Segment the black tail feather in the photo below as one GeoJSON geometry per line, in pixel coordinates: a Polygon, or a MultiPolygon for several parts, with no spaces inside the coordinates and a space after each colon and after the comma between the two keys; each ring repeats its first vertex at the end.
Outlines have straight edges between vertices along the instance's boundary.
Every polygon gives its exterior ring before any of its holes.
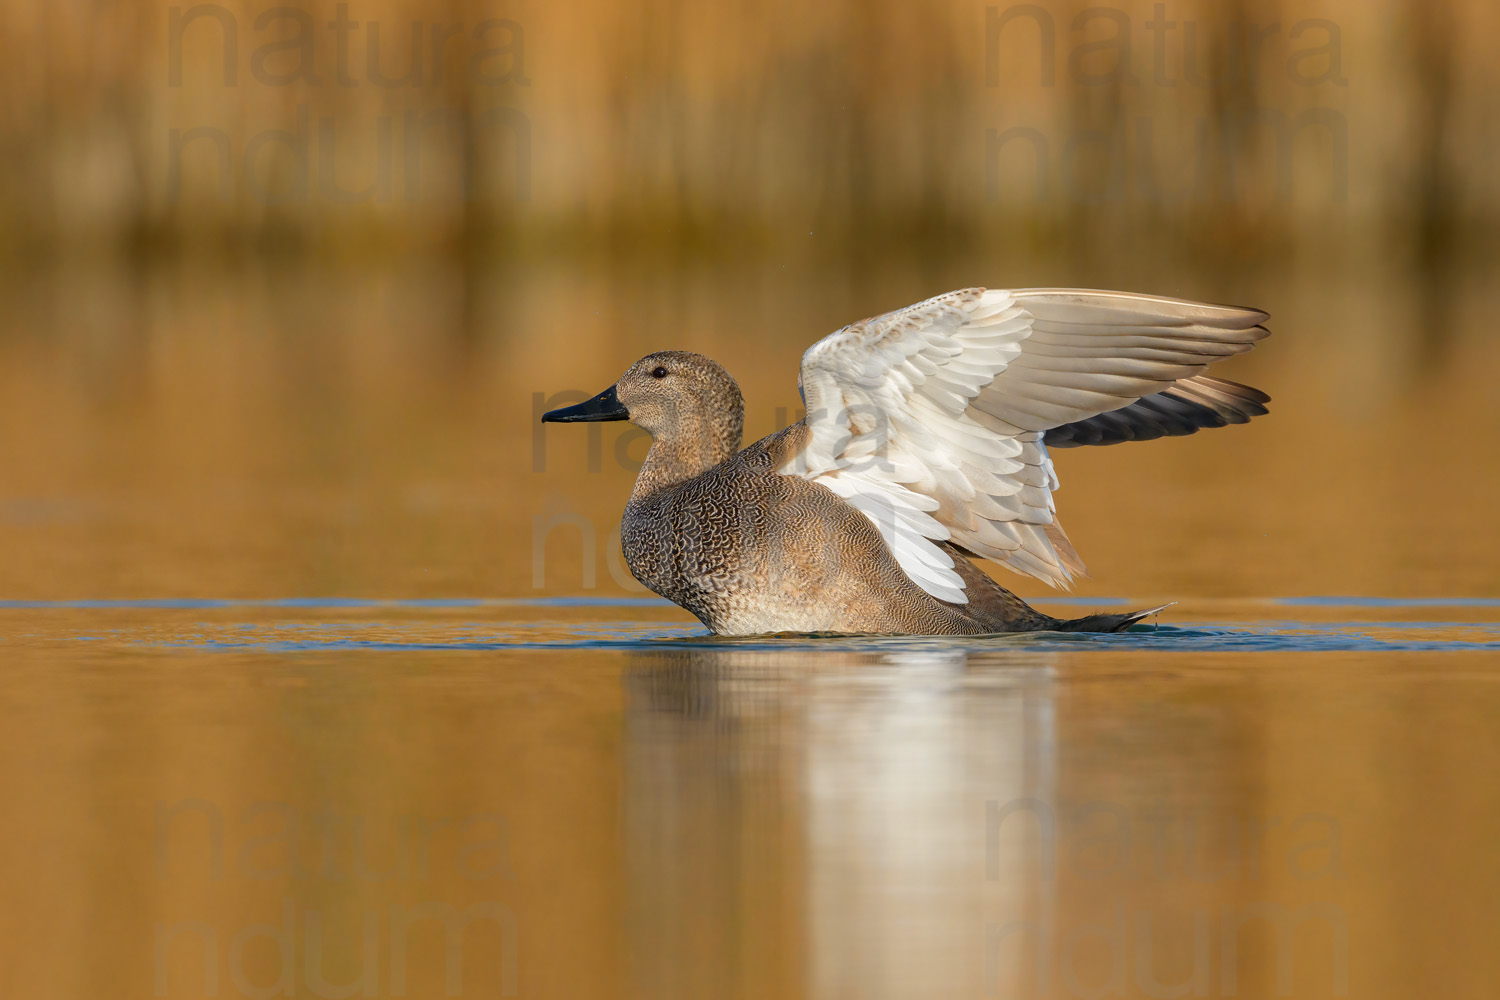
{"type": "Polygon", "coordinates": [[[1171,606],[1170,604],[1131,613],[1097,614],[1070,620],[1059,620],[1050,626],[1050,630],[1070,632],[1090,632],[1103,633],[1124,631],[1134,624],[1171,606]]]}

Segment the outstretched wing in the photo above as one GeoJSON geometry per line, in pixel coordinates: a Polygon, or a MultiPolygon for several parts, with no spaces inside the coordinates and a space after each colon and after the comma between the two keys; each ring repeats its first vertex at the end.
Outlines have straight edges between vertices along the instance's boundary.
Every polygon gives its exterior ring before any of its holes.
{"type": "Polygon", "coordinates": [[[1084,569],[1056,520],[1051,492],[1058,486],[1044,437],[1053,428],[1075,427],[1072,436],[1093,432],[1080,424],[1165,392],[1187,389],[1211,362],[1246,351],[1266,335],[1261,311],[1119,292],[1053,289],[1006,291],[967,288],[848,326],[813,345],[803,357],[799,381],[807,408],[808,443],[779,470],[824,484],[872,519],[909,577],[926,591],[946,601],[965,602],[963,584],[951,558],[934,543],[948,538],[964,549],[1060,587],[1084,569]]]}
{"type": "Polygon", "coordinates": [[[1122,408],[1050,429],[1044,435],[1047,448],[1063,448],[1087,445],[1105,445],[1193,434],[1200,429],[1248,422],[1252,417],[1266,414],[1270,397],[1259,390],[1235,382],[1200,375],[1174,383],[1170,387],[1122,408]]]}

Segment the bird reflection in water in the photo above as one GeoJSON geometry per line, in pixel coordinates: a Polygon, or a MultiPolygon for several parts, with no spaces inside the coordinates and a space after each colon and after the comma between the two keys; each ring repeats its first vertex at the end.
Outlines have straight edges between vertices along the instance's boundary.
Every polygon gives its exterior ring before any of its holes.
{"type": "Polygon", "coordinates": [[[632,654],[625,676],[624,826],[632,958],[637,984],[645,996],[902,994],[919,987],[925,995],[983,995],[988,981],[1021,981],[1006,963],[986,962],[986,926],[1037,909],[1027,873],[1036,847],[1028,835],[986,845],[987,803],[1050,798],[1054,765],[1053,652],[932,646],[870,651],[753,648],[711,643],[632,654]]]}

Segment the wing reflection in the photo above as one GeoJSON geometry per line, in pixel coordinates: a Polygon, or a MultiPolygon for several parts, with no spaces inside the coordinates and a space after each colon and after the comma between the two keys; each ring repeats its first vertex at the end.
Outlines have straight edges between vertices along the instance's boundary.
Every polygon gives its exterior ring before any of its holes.
{"type": "Polygon", "coordinates": [[[1053,654],[1017,649],[917,648],[866,652],[746,649],[727,645],[635,654],[626,673],[624,807],[632,953],[640,992],[650,996],[761,995],[981,995],[995,984],[1024,986],[1026,977],[1010,950],[987,948],[987,926],[1018,919],[1039,920],[1045,905],[1035,872],[1039,844],[1029,831],[987,839],[987,814],[1009,802],[1052,799],[1054,756],[1053,654]]]}

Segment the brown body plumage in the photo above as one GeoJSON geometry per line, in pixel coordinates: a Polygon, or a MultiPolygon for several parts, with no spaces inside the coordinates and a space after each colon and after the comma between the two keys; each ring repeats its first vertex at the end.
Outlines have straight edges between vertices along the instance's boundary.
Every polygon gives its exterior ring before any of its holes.
{"type": "MultiPolygon", "coordinates": [[[[652,433],[652,444],[625,510],[621,537],[626,563],[635,577],[653,591],[690,611],[715,633],[738,635],[779,632],[962,635],[1041,630],[1119,631],[1160,609],[1061,621],[1040,613],[990,578],[971,561],[972,552],[939,534],[916,538],[934,548],[913,554],[910,541],[835,490],[845,484],[790,471],[814,446],[813,415],[742,449],[743,401],[738,385],[723,368],[702,355],[668,351],[649,355],[630,367],[615,386],[584,404],[546,414],[549,421],[628,419],[652,433]],[[919,585],[924,570],[912,558],[951,568],[941,582],[919,585]],[[963,598],[954,602],[934,594],[933,590],[963,598]],[[893,546],[907,545],[905,561],[893,546]]],[[[1063,447],[1159,437],[1244,420],[1264,411],[1265,396],[1253,389],[1191,373],[1151,395],[1140,394],[1109,411],[1049,428],[1045,443],[1063,447]]],[[[1067,571],[1083,569],[1060,527],[1048,519],[1036,524],[1045,552],[1067,571]]],[[[857,412],[849,425],[853,436],[870,433],[857,412]]],[[[1015,434],[1041,448],[1038,432],[1021,429],[1015,434]]]]}
{"type": "MultiPolygon", "coordinates": [[[[621,538],[628,567],[645,586],[692,612],[715,633],[819,632],[925,634],[969,634],[1066,629],[1074,624],[1045,616],[999,585],[950,545],[971,596],[968,605],[946,603],[920,589],[905,575],[869,518],[819,484],[776,472],[807,431],[801,422],[736,452],[702,473],[674,482],[665,463],[657,466],[657,482],[644,491],[638,486],[626,508],[621,538]]],[[[1117,630],[1150,613],[1143,612],[1090,622],[1100,631],[1117,630]]]]}
{"type": "Polygon", "coordinates": [[[820,484],[775,471],[801,446],[807,430],[802,421],[741,449],[743,398],[733,378],[711,359],[684,352],[659,352],[636,362],[615,387],[635,421],[653,432],[652,443],[625,511],[620,531],[628,569],[645,587],[690,611],[714,633],[736,635],[778,632],[812,632],[957,635],[1050,630],[1117,631],[1153,612],[1147,611],[1067,621],[1041,614],[986,575],[957,549],[949,546],[971,592],[968,605],[951,604],[928,594],[907,578],[869,518],[820,484]],[[648,373],[664,363],[692,380],[693,390],[663,398],[648,373]]]}

